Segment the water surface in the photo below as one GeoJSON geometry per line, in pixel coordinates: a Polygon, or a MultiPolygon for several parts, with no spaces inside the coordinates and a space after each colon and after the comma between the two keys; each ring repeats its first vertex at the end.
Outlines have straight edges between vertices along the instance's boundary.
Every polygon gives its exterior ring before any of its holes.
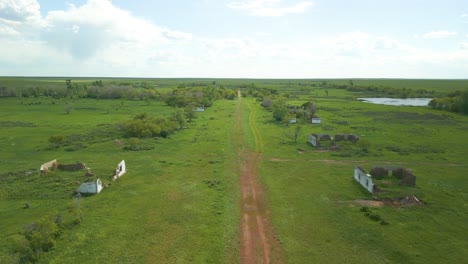
{"type": "Polygon", "coordinates": [[[428,104],[432,99],[433,98],[358,98],[358,100],[375,104],[389,105],[400,106],[427,106],[428,104]]]}

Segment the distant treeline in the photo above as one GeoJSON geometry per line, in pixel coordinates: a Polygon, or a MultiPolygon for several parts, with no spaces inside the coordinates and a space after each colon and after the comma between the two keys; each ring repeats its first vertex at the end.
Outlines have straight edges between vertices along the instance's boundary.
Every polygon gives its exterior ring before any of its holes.
{"type": "Polygon", "coordinates": [[[434,97],[435,91],[431,91],[424,89],[409,89],[404,87],[402,88],[398,88],[381,85],[355,85],[351,79],[348,84],[337,84],[325,82],[325,81],[320,84],[321,88],[326,88],[345,89],[352,92],[372,93],[378,95],[391,97],[406,98],[429,98],[434,97]]]}
{"type": "Polygon", "coordinates": [[[465,115],[468,114],[468,90],[464,90],[466,91],[459,91],[452,93],[451,93],[446,97],[439,98],[435,98],[430,101],[429,106],[434,109],[445,110],[452,112],[460,113],[465,115]]]}
{"type": "Polygon", "coordinates": [[[181,103],[183,97],[191,97],[194,99],[188,101],[209,106],[214,100],[222,98],[234,99],[236,94],[233,90],[227,89],[221,85],[217,85],[216,82],[210,83],[192,83],[188,84],[182,83],[172,91],[166,93],[162,92],[160,88],[151,83],[145,81],[139,82],[104,82],[100,80],[89,82],[83,82],[70,80],[66,80],[62,83],[58,83],[48,84],[44,87],[39,85],[28,85],[24,87],[9,87],[5,85],[0,85],[0,97],[29,97],[33,98],[40,97],[67,98],[85,98],[108,99],[125,99],[136,100],[160,99],[165,101],[170,105],[175,105],[172,103],[177,102],[177,106],[183,107],[189,104],[187,101],[181,103]]]}

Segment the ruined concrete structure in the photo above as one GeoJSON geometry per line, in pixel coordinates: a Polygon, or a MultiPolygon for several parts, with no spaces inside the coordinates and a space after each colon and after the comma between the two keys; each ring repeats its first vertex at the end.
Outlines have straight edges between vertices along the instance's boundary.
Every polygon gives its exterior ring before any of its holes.
{"type": "Polygon", "coordinates": [[[359,136],[352,134],[345,134],[339,133],[341,134],[335,134],[335,141],[350,141],[354,143],[357,143],[355,142],[359,141],[359,136]]]}
{"type": "Polygon", "coordinates": [[[333,137],[329,134],[318,134],[314,133],[309,135],[309,143],[316,147],[319,147],[320,145],[320,141],[328,141],[333,140],[333,137]]]}
{"type": "Polygon", "coordinates": [[[77,163],[73,164],[58,164],[58,169],[62,170],[73,171],[86,169],[86,165],[83,163],[77,163]]]}
{"type": "Polygon", "coordinates": [[[119,178],[126,173],[126,165],[124,160],[122,160],[117,166],[112,176],[112,178],[114,181],[119,178]]]}
{"type": "Polygon", "coordinates": [[[321,118],[319,117],[312,117],[311,122],[313,124],[321,124],[321,118]]]}
{"type": "Polygon", "coordinates": [[[100,193],[103,188],[103,187],[102,183],[100,179],[95,180],[97,181],[89,182],[85,182],[80,185],[76,191],[83,194],[96,194],[100,193]]]}
{"type": "Polygon", "coordinates": [[[312,134],[309,134],[309,138],[308,141],[312,146],[317,147],[318,145],[318,141],[316,136],[312,134]]]}
{"type": "Polygon", "coordinates": [[[355,166],[354,171],[354,179],[359,183],[368,191],[371,193],[375,193],[373,192],[376,191],[376,187],[374,183],[371,175],[366,173],[361,167],[357,166],[355,166]]]}
{"type": "Polygon", "coordinates": [[[55,159],[41,165],[40,168],[40,173],[43,174],[47,174],[48,171],[51,167],[53,171],[54,170],[57,169],[58,165],[58,163],[56,159],[55,159]]]}
{"type": "Polygon", "coordinates": [[[407,186],[414,187],[416,182],[416,177],[411,171],[407,169],[402,167],[387,166],[385,167],[374,167],[370,170],[370,174],[377,179],[381,179],[384,177],[390,177],[392,176],[397,178],[400,179],[399,184],[399,185],[403,186],[407,186]]]}

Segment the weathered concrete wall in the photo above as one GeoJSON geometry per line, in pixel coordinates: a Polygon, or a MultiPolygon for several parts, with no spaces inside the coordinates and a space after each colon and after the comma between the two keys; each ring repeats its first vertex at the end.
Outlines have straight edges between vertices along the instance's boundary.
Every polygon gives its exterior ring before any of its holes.
{"type": "Polygon", "coordinates": [[[371,193],[375,192],[374,191],[374,183],[373,183],[371,175],[365,173],[365,171],[361,168],[357,166],[355,166],[354,171],[354,179],[359,183],[367,190],[371,193]]]}
{"type": "Polygon", "coordinates": [[[62,170],[73,171],[79,170],[86,169],[86,165],[83,163],[78,163],[74,164],[60,164],[58,165],[58,169],[62,170]]]}
{"type": "Polygon", "coordinates": [[[103,188],[103,187],[102,183],[100,179],[95,180],[97,181],[91,182],[85,182],[80,185],[77,190],[77,192],[85,194],[96,194],[100,193],[103,188]]]}
{"type": "Polygon", "coordinates": [[[314,146],[317,147],[318,145],[318,141],[316,137],[314,135],[310,134],[309,137],[309,143],[314,146]]]}
{"type": "Polygon", "coordinates": [[[117,166],[115,170],[113,176],[112,174],[112,178],[114,181],[119,178],[126,173],[126,165],[124,160],[122,160],[117,166]]]}
{"type": "Polygon", "coordinates": [[[58,163],[56,159],[55,159],[41,165],[40,170],[41,174],[47,174],[47,173],[50,167],[53,170],[57,169],[58,163]]]}
{"type": "Polygon", "coordinates": [[[311,121],[312,124],[320,124],[321,122],[321,118],[319,117],[314,117],[316,118],[312,118],[311,121]]]}
{"type": "Polygon", "coordinates": [[[390,166],[386,167],[373,167],[370,172],[371,175],[377,179],[382,179],[382,178],[391,176],[396,177],[400,180],[399,185],[405,186],[409,186],[414,187],[416,182],[416,176],[409,170],[405,168],[401,167],[395,167],[390,166]]]}

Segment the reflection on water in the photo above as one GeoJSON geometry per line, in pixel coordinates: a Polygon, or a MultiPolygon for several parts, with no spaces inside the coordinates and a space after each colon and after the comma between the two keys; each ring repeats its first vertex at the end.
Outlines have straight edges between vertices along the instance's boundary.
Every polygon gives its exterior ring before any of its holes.
{"type": "Polygon", "coordinates": [[[432,99],[433,98],[380,98],[358,98],[359,101],[362,101],[377,104],[388,105],[403,106],[401,105],[408,106],[427,106],[428,104],[432,99]]]}

